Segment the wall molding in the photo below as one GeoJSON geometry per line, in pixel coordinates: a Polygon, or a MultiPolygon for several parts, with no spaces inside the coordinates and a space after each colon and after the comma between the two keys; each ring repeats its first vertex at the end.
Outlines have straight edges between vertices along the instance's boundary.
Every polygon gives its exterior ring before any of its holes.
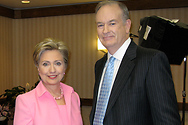
{"type": "MultiPolygon", "coordinates": [[[[95,8],[97,4],[98,3],[90,3],[86,4],[78,4],[74,5],[58,6],[54,7],[36,8],[31,8],[16,10],[0,6],[0,16],[2,16],[14,19],[33,18],[39,17],[58,16],[62,15],[66,15],[83,14],[94,13],[95,8]]],[[[131,10],[139,10],[154,9],[173,8],[188,7],[188,0],[129,0],[125,1],[121,1],[126,4],[130,11],[131,10]]]]}
{"type": "MultiPolygon", "coordinates": [[[[87,98],[83,98],[79,99],[81,100],[81,106],[92,106],[93,99],[87,98]]],[[[183,103],[182,102],[178,102],[178,107],[179,111],[182,111],[183,109],[183,103]]],[[[0,104],[1,104],[6,101],[6,98],[0,98],[0,104]]],[[[186,103],[185,106],[185,111],[188,111],[188,103],[186,103]]]]}
{"type": "Polygon", "coordinates": [[[10,18],[14,18],[14,11],[15,10],[4,7],[0,6],[0,16],[2,16],[10,18]]]}
{"type": "MultiPolygon", "coordinates": [[[[81,98],[81,106],[92,106],[93,99],[85,98],[81,98]]],[[[183,103],[182,102],[178,102],[178,107],[179,111],[182,111],[183,109],[183,103]]],[[[185,111],[188,111],[188,103],[186,103],[185,106],[185,111]]]]}

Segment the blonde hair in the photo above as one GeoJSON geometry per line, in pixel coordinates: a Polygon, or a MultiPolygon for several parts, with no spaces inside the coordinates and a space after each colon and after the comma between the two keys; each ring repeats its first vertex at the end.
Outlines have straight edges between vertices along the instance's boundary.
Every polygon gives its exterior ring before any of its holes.
{"type": "Polygon", "coordinates": [[[34,63],[36,67],[38,67],[41,56],[45,51],[50,50],[57,50],[61,53],[64,60],[64,62],[67,69],[68,63],[68,58],[69,54],[68,49],[64,42],[56,40],[52,38],[47,38],[45,39],[41,42],[36,45],[34,50],[33,57],[34,63]]]}

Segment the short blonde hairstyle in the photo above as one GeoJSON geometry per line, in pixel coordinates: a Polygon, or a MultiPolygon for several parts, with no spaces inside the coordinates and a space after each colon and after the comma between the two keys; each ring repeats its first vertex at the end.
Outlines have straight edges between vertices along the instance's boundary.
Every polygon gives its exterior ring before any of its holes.
{"type": "Polygon", "coordinates": [[[37,68],[39,65],[39,63],[41,56],[45,51],[50,50],[57,50],[61,53],[64,60],[64,62],[67,69],[68,63],[68,58],[69,54],[68,49],[64,42],[60,41],[50,38],[47,38],[45,39],[41,42],[36,45],[34,50],[33,57],[34,63],[37,68]]]}

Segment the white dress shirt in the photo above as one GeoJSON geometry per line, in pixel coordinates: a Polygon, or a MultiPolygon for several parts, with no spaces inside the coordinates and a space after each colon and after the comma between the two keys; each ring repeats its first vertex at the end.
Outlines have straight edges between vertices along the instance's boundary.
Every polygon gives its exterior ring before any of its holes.
{"type": "Polygon", "coordinates": [[[112,56],[116,58],[115,62],[114,63],[114,70],[112,82],[111,86],[111,90],[114,83],[114,81],[116,77],[118,70],[124,55],[125,55],[127,49],[131,41],[131,40],[129,37],[124,43],[114,54],[115,55],[111,55],[108,51],[108,55],[107,60],[105,66],[103,70],[102,76],[100,82],[98,94],[98,98],[99,96],[101,87],[105,71],[109,62],[109,58],[112,56]]]}

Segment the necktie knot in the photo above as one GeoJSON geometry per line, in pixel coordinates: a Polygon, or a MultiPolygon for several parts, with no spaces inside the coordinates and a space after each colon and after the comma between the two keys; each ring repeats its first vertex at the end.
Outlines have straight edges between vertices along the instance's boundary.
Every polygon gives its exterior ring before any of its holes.
{"type": "Polygon", "coordinates": [[[113,77],[113,74],[110,73],[113,73],[114,69],[114,62],[116,58],[115,59],[112,55],[109,59],[109,63],[108,63],[104,77],[109,77],[113,77]],[[110,75],[111,76],[109,76],[109,75],[110,75]]]}
{"type": "Polygon", "coordinates": [[[107,65],[113,65],[114,67],[114,62],[116,58],[115,59],[112,55],[109,60],[109,64],[107,65]]]}
{"type": "Polygon", "coordinates": [[[112,56],[111,56],[109,60],[109,63],[113,63],[114,62],[116,58],[112,56]]]}

